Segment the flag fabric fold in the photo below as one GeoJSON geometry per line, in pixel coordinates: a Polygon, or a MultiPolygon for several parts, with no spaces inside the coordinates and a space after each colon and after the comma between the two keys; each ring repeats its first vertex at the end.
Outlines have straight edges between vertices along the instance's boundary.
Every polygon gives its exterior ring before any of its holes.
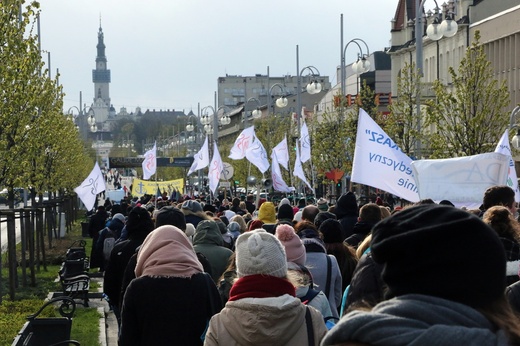
{"type": "Polygon", "coordinates": [[[310,138],[308,128],[305,122],[303,122],[303,124],[301,128],[300,139],[301,150],[300,157],[301,162],[304,163],[311,159],[311,149],[310,138]]]}
{"type": "Polygon", "coordinates": [[[510,130],[506,129],[499,142],[495,150],[497,152],[506,155],[510,158],[509,161],[509,167],[508,176],[507,180],[506,185],[513,189],[515,192],[515,201],[520,203],[520,194],[517,177],[514,161],[512,157],[512,153],[509,140],[509,131],[510,130]]]}
{"type": "Polygon", "coordinates": [[[284,139],[278,144],[273,148],[273,152],[272,156],[276,155],[277,162],[283,166],[288,171],[289,154],[286,135],[285,137],[284,135],[284,139]]]}
{"type": "Polygon", "coordinates": [[[142,163],[143,175],[143,180],[147,180],[153,175],[156,173],[157,164],[156,149],[156,143],[155,141],[153,148],[144,153],[144,159],[142,163]]]}
{"type": "Polygon", "coordinates": [[[246,152],[248,148],[252,143],[254,138],[254,126],[250,126],[242,131],[236,140],[230,152],[229,158],[236,160],[242,159],[246,156],[246,152]]]}
{"type": "Polygon", "coordinates": [[[216,142],[214,142],[214,148],[213,155],[212,159],[210,163],[208,175],[210,191],[215,194],[217,188],[219,183],[221,174],[223,170],[223,164],[216,142]]]}
{"type": "Polygon", "coordinates": [[[74,190],[85,206],[89,211],[93,208],[98,194],[106,190],[105,181],[103,175],[99,166],[97,162],[87,178],[77,187],[74,190]]]}
{"type": "Polygon", "coordinates": [[[208,166],[209,164],[209,151],[208,138],[206,135],[206,138],[201,148],[194,157],[194,160],[187,174],[188,176],[194,172],[194,171],[202,169],[208,166]]]}
{"type": "Polygon", "coordinates": [[[293,173],[293,175],[301,179],[310,189],[314,191],[314,190],[311,185],[307,180],[305,176],[300,158],[300,155],[298,146],[296,146],[296,156],[294,168],[293,173]]]}
{"type": "Polygon", "coordinates": [[[284,192],[291,192],[295,189],[294,188],[290,188],[285,182],[283,179],[277,157],[274,151],[273,152],[271,158],[272,158],[271,171],[271,175],[273,183],[273,189],[277,191],[284,192]]]}
{"type": "Polygon", "coordinates": [[[267,153],[263,145],[259,139],[254,134],[254,141],[251,143],[246,151],[246,158],[259,169],[261,173],[265,173],[269,168],[270,165],[268,160],[267,153]]]}
{"type": "Polygon", "coordinates": [[[367,185],[378,188],[404,199],[413,202],[419,201],[419,197],[418,188],[413,173],[411,165],[412,161],[366,112],[360,108],[359,114],[351,180],[357,183],[367,185]]]}

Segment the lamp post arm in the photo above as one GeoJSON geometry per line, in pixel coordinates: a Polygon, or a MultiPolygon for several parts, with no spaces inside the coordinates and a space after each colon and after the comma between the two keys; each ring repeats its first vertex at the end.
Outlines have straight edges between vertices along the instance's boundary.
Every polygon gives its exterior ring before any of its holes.
{"type": "Polygon", "coordinates": [[[509,129],[514,129],[512,128],[518,127],[518,125],[514,123],[516,122],[514,121],[516,116],[520,111],[520,106],[516,106],[511,113],[510,118],[510,124],[509,129]]]}

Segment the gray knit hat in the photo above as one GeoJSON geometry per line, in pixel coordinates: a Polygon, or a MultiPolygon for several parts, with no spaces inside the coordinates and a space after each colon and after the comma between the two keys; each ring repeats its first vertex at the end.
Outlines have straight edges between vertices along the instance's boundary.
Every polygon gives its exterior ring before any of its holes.
{"type": "Polygon", "coordinates": [[[241,234],[237,239],[235,247],[237,272],[239,277],[260,274],[268,275],[283,278],[287,276],[287,263],[285,249],[278,239],[273,235],[262,229],[259,229],[241,234]]]}

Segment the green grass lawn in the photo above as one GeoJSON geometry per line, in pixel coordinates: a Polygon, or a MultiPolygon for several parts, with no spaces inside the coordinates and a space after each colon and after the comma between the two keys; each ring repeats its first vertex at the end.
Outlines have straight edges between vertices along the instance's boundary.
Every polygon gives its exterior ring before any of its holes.
{"type": "MultiPolygon", "coordinates": [[[[36,273],[37,282],[36,287],[24,286],[20,284],[16,291],[15,300],[11,302],[8,292],[8,271],[6,265],[7,258],[5,253],[2,257],[2,281],[0,287],[0,292],[2,299],[0,306],[0,346],[11,345],[14,338],[26,322],[26,317],[38,311],[43,304],[49,292],[60,291],[60,284],[56,281],[60,265],[60,259],[74,240],[81,239],[81,226],[79,220],[71,232],[66,235],[64,239],[56,240],[52,249],[47,250],[48,258],[48,263],[46,272],[42,267],[40,271],[36,273]]],[[[78,304],[73,319],[71,339],[79,341],[81,345],[90,346],[99,346],[99,320],[101,316],[95,308],[86,308],[78,304]]],[[[51,307],[47,307],[39,317],[48,317],[59,316],[58,312],[51,307]]],[[[96,292],[98,285],[92,282],[90,290],[96,292]]],[[[90,254],[91,242],[89,238],[86,250],[90,254]]],[[[21,279],[21,272],[19,268],[18,274],[21,279]]]]}

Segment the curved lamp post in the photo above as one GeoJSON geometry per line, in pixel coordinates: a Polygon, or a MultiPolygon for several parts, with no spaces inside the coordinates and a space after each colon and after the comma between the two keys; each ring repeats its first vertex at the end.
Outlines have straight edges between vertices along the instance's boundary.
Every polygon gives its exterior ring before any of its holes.
{"type": "MultiPolygon", "coordinates": [[[[436,0],[434,0],[436,6],[434,15],[435,17],[432,23],[427,27],[426,34],[432,40],[437,41],[444,37],[453,37],[457,32],[458,26],[451,13],[447,11],[443,20],[436,0]]],[[[423,32],[422,13],[424,9],[425,0],[415,0],[415,7],[416,11],[415,26],[416,56],[416,63],[417,71],[421,77],[423,74],[423,32]]],[[[419,88],[416,98],[417,129],[419,134],[421,131],[421,93],[419,88]]],[[[419,160],[421,157],[421,143],[420,139],[417,139],[415,156],[419,160]]]]}
{"type": "MultiPolygon", "coordinates": [[[[369,49],[367,43],[363,40],[358,38],[354,38],[348,42],[342,50],[341,59],[341,97],[342,97],[340,105],[343,110],[343,101],[346,95],[346,89],[345,85],[346,79],[346,51],[351,43],[356,45],[359,50],[358,57],[357,61],[352,64],[352,68],[353,72],[359,76],[361,74],[370,71],[370,62],[368,59],[370,54],[369,49]],[[359,43],[363,43],[366,49],[366,55],[363,51],[362,47],[359,43]]],[[[343,31],[342,29],[341,35],[343,35],[343,31]]],[[[357,81],[357,88],[359,84],[357,81]]],[[[343,112],[340,113],[343,114],[343,112]]]]}
{"type": "Polygon", "coordinates": [[[279,83],[275,83],[269,88],[268,93],[268,105],[267,110],[268,116],[270,111],[271,103],[271,99],[273,95],[272,96],[272,91],[274,87],[278,87],[279,88],[281,92],[281,96],[276,99],[275,103],[276,107],[280,108],[284,108],[288,105],[288,101],[285,95],[285,91],[284,86],[279,83]]]}
{"type": "Polygon", "coordinates": [[[520,126],[516,123],[515,119],[518,113],[520,113],[520,106],[516,106],[511,113],[510,118],[510,124],[509,129],[511,130],[516,128],[517,132],[513,137],[511,141],[512,146],[517,149],[519,149],[520,147],[520,126]]]}
{"type": "Polygon", "coordinates": [[[299,47],[297,44],[296,49],[296,59],[298,75],[297,82],[297,108],[296,113],[298,114],[297,119],[297,131],[298,137],[300,132],[300,124],[301,118],[304,114],[301,114],[302,108],[301,102],[302,86],[302,76],[305,71],[308,71],[311,78],[310,82],[306,85],[306,91],[310,94],[316,94],[321,92],[322,88],[321,84],[316,77],[320,76],[319,70],[315,67],[310,65],[305,67],[300,70],[299,67],[299,47]]]}
{"type": "Polygon", "coordinates": [[[71,120],[75,126],[75,128],[77,131],[79,130],[79,126],[76,121],[77,117],[81,114],[81,112],[79,108],[75,106],[71,106],[68,110],[67,112],[69,120],[71,120]],[[72,111],[73,109],[74,107],[78,112],[77,116],[76,114],[75,116],[72,111]]]}
{"type": "Polygon", "coordinates": [[[244,104],[244,111],[245,121],[247,121],[247,106],[250,101],[254,101],[257,105],[256,109],[252,111],[252,115],[253,119],[257,119],[261,118],[262,114],[261,109],[260,111],[261,103],[258,99],[254,97],[249,97],[244,104]]]}
{"type": "Polygon", "coordinates": [[[202,115],[200,121],[203,126],[204,130],[207,134],[213,133],[213,140],[218,143],[218,125],[226,125],[230,124],[231,120],[228,114],[225,110],[230,108],[226,106],[219,106],[216,111],[215,108],[211,106],[207,106],[201,109],[201,113],[202,115]],[[224,113],[222,116],[218,117],[219,111],[224,108],[224,113]],[[210,116],[206,111],[211,108],[212,113],[210,116]]]}

